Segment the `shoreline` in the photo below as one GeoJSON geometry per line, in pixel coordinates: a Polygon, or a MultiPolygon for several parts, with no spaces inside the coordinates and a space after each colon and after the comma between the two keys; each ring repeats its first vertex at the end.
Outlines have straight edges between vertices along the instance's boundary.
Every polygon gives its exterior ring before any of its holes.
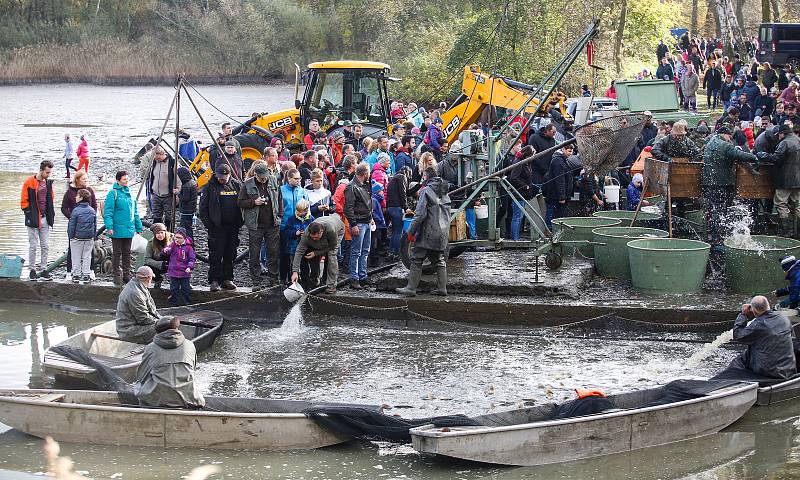
{"type": "MultiPolygon", "coordinates": [[[[13,79],[0,77],[0,86],[15,86],[69,84],[80,84],[98,86],[170,86],[175,85],[177,75],[173,77],[156,76],[150,77],[120,77],[100,78],[55,76],[49,77],[21,79],[13,79]]],[[[200,85],[258,85],[275,86],[293,82],[293,79],[278,77],[244,76],[230,75],[232,76],[215,76],[187,77],[191,84],[200,85]]]]}

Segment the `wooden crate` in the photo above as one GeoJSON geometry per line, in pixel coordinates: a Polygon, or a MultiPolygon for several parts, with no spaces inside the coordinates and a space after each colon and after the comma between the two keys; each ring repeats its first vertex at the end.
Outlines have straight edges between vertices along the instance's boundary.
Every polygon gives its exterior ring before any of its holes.
{"type": "Polygon", "coordinates": [[[674,198],[699,198],[701,195],[700,183],[703,166],[703,162],[691,162],[686,158],[674,158],[670,165],[669,182],[671,190],[671,196],[674,198]]]}
{"type": "Polygon", "coordinates": [[[467,236],[466,214],[462,210],[451,223],[450,227],[449,236],[448,240],[451,242],[465,240],[467,236]]]}
{"type": "Polygon", "coordinates": [[[762,165],[758,175],[754,175],[737,163],[736,168],[736,194],[738,198],[747,199],[772,199],[774,195],[774,189],[772,181],[772,169],[775,167],[771,165],[762,165]]]}

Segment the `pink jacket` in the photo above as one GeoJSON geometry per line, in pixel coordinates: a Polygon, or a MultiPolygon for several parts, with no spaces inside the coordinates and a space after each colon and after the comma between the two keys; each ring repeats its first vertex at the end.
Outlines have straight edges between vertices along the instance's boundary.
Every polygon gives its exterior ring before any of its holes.
{"type": "MultiPolygon", "coordinates": [[[[372,172],[371,179],[375,181],[379,184],[383,186],[384,192],[388,191],[388,187],[389,177],[381,163],[375,163],[372,168],[372,172]]],[[[381,204],[382,208],[386,208],[386,198],[384,194],[381,204]]]]}
{"type": "Polygon", "coordinates": [[[82,158],[89,157],[89,154],[88,143],[86,140],[82,140],[77,148],[76,153],[78,157],[78,158],[82,158]]]}

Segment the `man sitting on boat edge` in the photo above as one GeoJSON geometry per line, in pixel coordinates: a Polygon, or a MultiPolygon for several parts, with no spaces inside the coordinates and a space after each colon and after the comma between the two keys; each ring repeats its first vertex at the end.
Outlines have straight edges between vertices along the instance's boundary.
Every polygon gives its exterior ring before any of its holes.
{"type": "Polygon", "coordinates": [[[742,311],[735,320],[733,331],[733,339],[747,345],[747,350],[733,360],[727,369],[718,376],[737,370],[743,370],[753,373],[758,376],[780,379],[789,379],[797,373],[796,362],[792,338],[792,327],[789,319],[775,311],[770,311],[770,305],[766,297],[758,295],[752,298],[751,302],[742,306],[742,311]]]}
{"type": "Polygon", "coordinates": [[[142,360],[137,371],[137,381],[134,387],[134,391],[141,405],[155,407],[170,407],[200,409],[205,405],[205,400],[196,388],[194,380],[194,371],[196,367],[196,350],[193,343],[186,340],[179,328],[180,322],[177,317],[162,317],[155,325],[156,334],[151,343],[145,347],[142,360]]]}
{"type": "Polygon", "coordinates": [[[142,266],[136,271],[136,275],[130,280],[119,295],[116,313],[116,327],[118,336],[123,340],[134,343],[146,344],[151,342],[156,333],[153,325],[162,317],[157,311],[154,302],[149,291],[149,287],[153,280],[154,274],[151,268],[147,266],[142,266]]]}

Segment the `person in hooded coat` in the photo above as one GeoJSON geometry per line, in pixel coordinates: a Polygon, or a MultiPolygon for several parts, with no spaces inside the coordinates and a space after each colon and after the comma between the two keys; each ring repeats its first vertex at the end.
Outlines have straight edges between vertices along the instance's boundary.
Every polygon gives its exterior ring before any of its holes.
{"type": "Polygon", "coordinates": [[[179,226],[185,229],[189,238],[194,239],[193,231],[194,217],[198,208],[198,198],[199,196],[196,182],[188,168],[184,167],[180,167],[177,172],[178,176],[182,183],[180,191],[178,195],[179,203],[179,226]]]}
{"type": "Polygon", "coordinates": [[[429,168],[424,171],[423,175],[426,186],[420,191],[420,195],[415,211],[414,218],[408,230],[408,238],[413,244],[408,282],[406,286],[395,290],[398,294],[408,297],[415,296],[418,285],[422,275],[422,265],[426,257],[437,269],[437,289],[432,292],[434,295],[447,296],[446,284],[447,282],[446,255],[450,225],[450,206],[451,202],[448,193],[448,183],[440,177],[436,176],[436,170],[429,168]]]}
{"type": "Polygon", "coordinates": [[[747,345],[747,350],[731,362],[728,370],[744,370],[762,377],[785,379],[790,378],[797,373],[796,362],[792,338],[792,326],[788,318],[775,311],[771,311],[767,298],[763,296],[755,296],[749,303],[742,306],[742,310],[735,320],[733,331],[734,340],[747,345]]]}
{"type": "Polygon", "coordinates": [[[153,280],[154,274],[151,268],[147,266],[142,266],[137,271],[135,276],[124,287],[118,298],[116,313],[116,328],[118,336],[125,341],[144,344],[149,343],[155,334],[154,325],[161,317],[149,292],[149,287],[153,280]]]}
{"type": "Polygon", "coordinates": [[[155,324],[156,335],[151,343],[145,347],[141,363],[137,370],[137,381],[134,385],[134,392],[142,406],[199,409],[205,405],[205,400],[199,391],[194,380],[194,373],[196,366],[196,350],[194,344],[186,339],[179,328],[180,323],[177,317],[164,317],[155,324]]]}

